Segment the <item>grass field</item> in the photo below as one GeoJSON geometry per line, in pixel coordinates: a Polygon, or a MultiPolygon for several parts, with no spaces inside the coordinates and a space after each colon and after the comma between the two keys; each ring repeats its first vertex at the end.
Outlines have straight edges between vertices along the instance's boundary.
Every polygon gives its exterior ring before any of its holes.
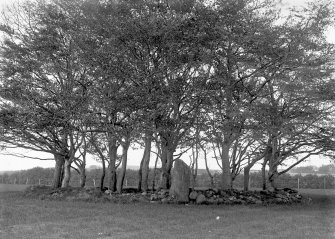
{"type": "Polygon", "coordinates": [[[89,239],[126,238],[266,238],[335,238],[335,190],[303,190],[302,193],[309,196],[313,199],[310,203],[299,205],[241,206],[229,206],[225,205],[215,206],[207,206],[160,204],[123,204],[101,203],[53,201],[47,201],[23,198],[19,192],[0,192],[1,207],[0,234],[0,239],[33,238],[57,239],[64,238],[78,239],[85,238],[89,239]]]}
{"type": "Polygon", "coordinates": [[[10,184],[0,184],[0,192],[4,192],[17,191],[22,191],[26,189],[26,188],[30,186],[31,185],[26,185],[10,184]]]}

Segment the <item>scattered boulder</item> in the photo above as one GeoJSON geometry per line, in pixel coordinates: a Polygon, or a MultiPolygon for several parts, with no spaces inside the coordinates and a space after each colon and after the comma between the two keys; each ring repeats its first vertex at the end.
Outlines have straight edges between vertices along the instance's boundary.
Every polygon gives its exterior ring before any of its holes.
{"type": "Polygon", "coordinates": [[[192,191],[189,196],[189,199],[193,201],[196,200],[196,199],[198,195],[199,194],[195,191],[192,191]]]}
{"type": "Polygon", "coordinates": [[[198,194],[197,198],[196,199],[196,204],[203,204],[207,202],[207,200],[205,196],[205,195],[202,194],[198,194]]]}
{"type": "Polygon", "coordinates": [[[187,164],[183,161],[179,159],[178,159],[174,161],[174,166],[172,170],[171,179],[171,187],[169,193],[170,196],[174,196],[175,197],[177,202],[181,202],[185,203],[189,202],[189,197],[190,177],[190,173],[191,175],[190,169],[187,164]]]}

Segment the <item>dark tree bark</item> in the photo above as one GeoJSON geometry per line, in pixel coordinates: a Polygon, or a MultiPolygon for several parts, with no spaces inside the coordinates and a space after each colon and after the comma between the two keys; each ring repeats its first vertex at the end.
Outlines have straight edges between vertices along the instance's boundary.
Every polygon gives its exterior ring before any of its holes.
{"type": "Polygon", "coordinates": [[[160,183],[159,188],[162,189],[169,189],[171,185],[171,171],[173,163],[173,154],[175,150],[176,149],[174,149],[168,145],[165,139],[162,139],[161,147],[162,151],[161,159],[162,165],[162,170],[160,179],[160,183]]]}
{"type": "Polygon", "coordinates": [[[214,178],[210,171],[210,170],[208,166],[207,155],[207,153],[204,147],[201,146],[202,149],[204,153],[205,164],[207,173],[210,179],[211,188],[213,189],[214,187],[214,178]]]}
{"type": "Polygon", "coordinates": [[[106,171],[105,159],[102,158],[102,171],[100,179],[100,190],[103,191],[104,187],[104,182],[106,171]]]}
{"type": "Polygon", "coordinates": [[[262,170],[261,168],[262,172],[262,189],[265,190],[267,189],[267,185],[266,180],[267,182],[266,175],[266,169],[267,159],[265,158],[262,165],[262,170]]]}
{"type": "Polygon", "coordinates": [[[80,172],[80,187],[83,188],[85,187],[86,183],[86,171],[85,167],[81,169],[80,172]]]}
{"type": "Polygon", "coordinates": [[[279,176],[279,174],[276,166],[270,166],[269,168],[268,179],[270,184],[271,190],[276,190],[278,187],[277,180],[279,176]]]}
{"type": "Polygon", "coordinates": [[[249,191],[250,173],[250,171],[251,167],[247,166],[244,168],[244,191],[249,191]]]}
{"type": "Polygon", "coordinates": [[[108,167],[108,188],[113,192],[117,191],[116,190],[117,181],[116,170],[117,152],[117,148],[118,148],[117,144],[116,139],[109,134],[108,140],[109,152],[109,157],[110,161],[108,167]]]}
{"type": "Polygon", "coordinates": [[[71,177],[71,163],[70,159],[65,159],[64,166],[64,174],[62,182],[62,186],[60,187],[64,188],[69,187],[69,185],[71,177]]]}
{"type": "Polygon", "coordinates": [[[56,164],[55,165],[55,169],[54,173],[52,186],[53,188],[57,188],[61,187],[63,176],[64,159],[59,155],[57,155],[55,154],[54,156],[56,164]]]}
{"type": "Polygon", "coordinates": [[[122,145],[123,152],[122,153],[122,160],[121,169],[118,177],[117,184],[117,191],[118,193],[122,193],[123,186],[124,180],[126,174],[127,162],[128,151],[130,144],[130,143],[128,140],[126,143],[125,141],[122,145]]]}
{"type": "Polygon", "coordinates": [[[158,160],[161,155],[161,149],[157,143],[157,151],[158,149],[157,155],[155,161],[155,163],[153,173],[152,188],[153,192],[155,189],[155,185],[156,175],[158,160]]]}
{"type": "MultiPolygon", "coordinates": [[[[137,189],[139,192],[142,191],[142,176],[143,162],[144,154],[140,163],[140,167],[138,171],[138,184],[137,189]]],[[[145,155],[145,152],[144,153],[145,155]]]]}
{"type": "Polygon", "coordinates": [[[222,190],[231,189],[232,182],[231,175],[229,158],[229,154],[230,144],[226,143],[223,143],[222,148],[222,157],[221,155],[222,166],[221,183],[220,187],[222,190]]]}
{"type": "Polygon", "coordinates": [[[141,191],[147,191],[148,189],[148,183],[149,169],[150,157],[152,138],[152,133],[148,131],[147,133],[146,131],[145,142],[145,147],[140,167],[138,177],[139,175],[138,182],[138,190],[141,191]]]}

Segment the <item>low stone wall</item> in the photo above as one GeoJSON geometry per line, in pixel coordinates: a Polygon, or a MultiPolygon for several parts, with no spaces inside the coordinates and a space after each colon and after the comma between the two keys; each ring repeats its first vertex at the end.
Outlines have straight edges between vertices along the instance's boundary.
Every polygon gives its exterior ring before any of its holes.
{"type": "MultiPolygon", "coordinates": [[[[77,188],[53,189],[48,186],[31,186],[24,192],[24,196],[38,198],[42,200],[53,200],[76,201],[110,202],[115,203],[134,203],[138,202],[149,203],[185,203],[180,201],[175,195],[170,194],[170,190],[160,190],[156,192],[147,192],[139,193],[135,190],[125,189],[122,194],[112,192],[108,190],[102,192],[97,188],[77,188]]],[[[285,204],[298,203],[302,202],[303,198],[296,190],[285,188],[274,191],[241,191],[233,189],[229,190],[217,190],[213,189],[201,190],[190,190],[188,203],[200,205],[201,204],[214,205],[227,204],[225,205],[242,204],[257,204],[261,205],[274,204],[285,204]]]]}
{"type": "MultiPolygon", "coordinates": [[[[295,190],[287,188],[274,191],[241,191],[233,189],[229,190],[217,190],[213,189],[203,190],[196,190],[190,191],[189,198],[190,203],[197,204],[268,204],[272,203],[281,204],[285,204],[301,202],[302,196],[295,190]]],[[[170,195],[168,190],[161,190],[151,195],[151,202],[172,203],[178,203],[177,199],[170,195]]]]}

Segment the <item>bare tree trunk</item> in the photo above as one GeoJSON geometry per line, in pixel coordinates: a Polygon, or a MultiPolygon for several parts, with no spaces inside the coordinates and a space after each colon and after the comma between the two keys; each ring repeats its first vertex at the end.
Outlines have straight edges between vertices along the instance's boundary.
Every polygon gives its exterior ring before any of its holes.
{"type": "Polygon", "coordinates": [[[55,154],[54,156],[56,164],[55,165],[55,169],[54,173],[52,186],[53,188],[57,188],[61,187],[61,185],[63,177],[63,171],[64,161],[63,157],[60,156],[55,154]]]}
{"type": "Polygon", "coordinates": [[[198,169],[197,165],[194,166],[193,164],[191,168],[191,174],[192,176],[191,187],[193,191],[196,185],[196,181],[198,169]]]}
{"type": "Polygon", "coordinates": [[[110,160],[108,167],[108,188],[113,192],[117,191],[116,190],[117,179],[116,174],[116,168],[117,154],[117,150],[118,146],[116,144],[116,139],[112,136],[109,134],[108,135],[109,158],[110,160]]]}
{"type": "Polygon", "coordinates": [[[60,187],[64,188],[69,187],[70,180],[71,176],[71,163],[70,159],[65,159],[64,166],[64,175],[62,183],[62,186],[60,187]]]}
{"type": "Polygon", "coordinates": [[[277,154],[277,141],[275,140],[273,140],[273,144],[271,152],[268,162],[269,167],[268,178],[270,185],[271,189],[274,190],[278,188],[277,185],[277,179],[279,175],[278,172],[277,167],[278,169],[277,159],[278,161],[277,154]]]}
{"type": "Polygon", "coordinates": [[[148,189],[148,184],[149,170],[150,156],[151,152],[152,134],[150,131],[148,134],[148,136],[146,139],[146,150],[144,153],[143,158],[144,158],[142,171],[142,189],[143,191],[147,191],[148,189]]]}
{"type": "Polygon", "coordinates": [[[150,158],[151,148],[152,138],[152,134],[148,129],[145,134],[145,140],[144,138],[145,144],[145,146],[143,156],[140,164],[140,168],[138,172],[138,191],[147,191],[148,189],[148,184],[149,168],[150,158]]]}
{"type": "Polygon", "coordinates": [[[232,182],[231,175],[229,157],[229,148],[230,148],[229,144],[225,143],[223,143],[222,148],[222,153],[221,157],[222,163],[222,170],[221,181],[221,185],[220,187],[222,190],[231,189],[232,182]]]}
{"type": "Polygon", "coordinates": [[[194,152],[193,148],[192,151],[192,160],[191,171],[192,179],[191,184],[191,188],[194,190],[196,184],[196,180],[198,171],[198,147],[196,146],[196,152],[194,152]]]}
{"type": "Polygon", "coordinates": [[[153,192],[155,189],[155,185],[156,175],[157,167],[159,156],[161,156],[161,150],[159,146],[157,148],[158,150],[155,162],[155,164],[153,172],[152,188],[153,192]]]}
{"type": "Polygon", "coordinates": [[[279,176],[277,169],[277,168],[278,167],[270,165],[272,166],[270,168],[269,166],[268,180],[269,178],[270,185],[272,190],[276,190],[278,187],[277,180],[279,176]]]}
{"type": "Polygon", "coordinates": [[[267,182],[266,175],[266,167],[267,159],[264,159],[264,161],[262,165],[262,189],[265,190],[267,189],[267,185],[266,180],[267,182]]]}
{"type": "Polygon", "coordinates": [[[167,143],[162,142],[162,154],[161,158],[162,166],[162,171],[160,179],[160,183],[159,188],[162,189],[169,189],[171,185],[171,171],[173,163],[173,154],[174,150],[170,149],[166,144],[167,143]]]}
{"type": "Polygon", "coordinates": [[[117,184],[117,192],[120,193],[122,192],[124,180],[126,174],[127,162],[128,149],[129,149],[130,144],[129,140],[122,145],[123,152],[122,153],[122,163],[120,172],[118,177],[117,184]]]}
{"type": "Polygon", "coordinates": [[[80,169],[80,187],[83,188],[85,187],[86,181],[86,171],[85,167],[84,167],[80,169]]]}
{"type": "Polygon", "coordinates": [[[246,166],[244,169],[244,191],[249,191],[249,187],[250,175],[250,171],[251,167],[250,166],[246,166]]]}
{"type": "MultiPolygon", "coordinates": [[[[139,192],[142,191],[142,170],[143,168],[144,154],[140,163],[140,167],[138,171],[138,184],[137,189],[139,192]]],[[[144,149],[144,153],[145,155],[145,151],[144,149]]]]}
{"type": "Polygon", "coordinates": [[[206,170],[208,175],[210,179],[211,188],[214,188],[214,178],[210,171],[209,167],[208,166],[207,156],[207,152],[205,148],[204,147],[200,145],[201,148],[204,153],[204,157],[206,170]]]}
{"type": "Polygon", "coordinates": [[[105,159],[103,157],[102,159],[102,171],[100,179],[100,190],[103,191],[104,187],[104,182],[106,171],[105,159]]]}

